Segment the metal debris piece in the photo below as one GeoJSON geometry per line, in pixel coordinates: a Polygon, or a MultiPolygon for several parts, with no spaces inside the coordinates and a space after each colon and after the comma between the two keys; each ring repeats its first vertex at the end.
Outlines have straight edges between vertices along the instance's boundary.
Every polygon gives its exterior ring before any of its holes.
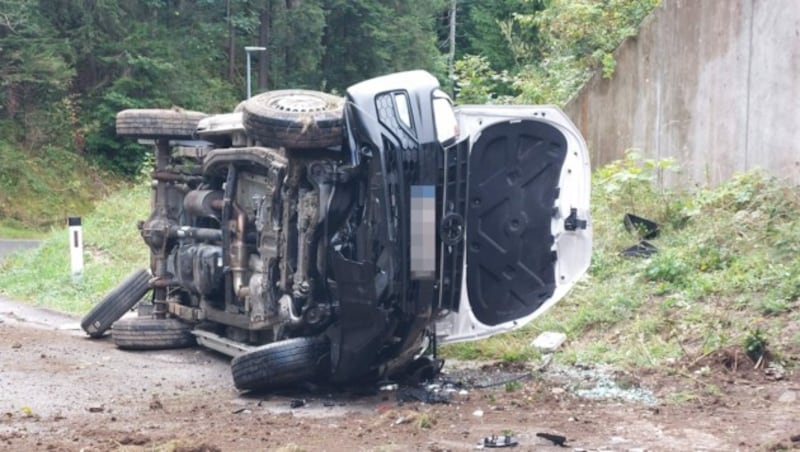
{"type": "Polygon", "coordinates": [[[495,435],[490,436],[483,439],[482,446],[488,448],[493,448],[516,447],[519,442],[510,435],[506,434],[501,436],[495,435]]]}
{"type": "Polygon", "coordinates": [[[437,391],[425,389],[426,388],[403,388],[397,392],[397,398],[398,402],[412,402],[417,401],[430,404],[449,404],[450,402],[449,394],[444,394],[437,391]]]}
{"type": "Polygon", "coordinates": [[[556,434],[544,433],[536,433],[536,436],[551,441],[555,445],[561,447],[567,447],[565,443],[566,443],[567,439],[565,436],[556,434]]]}

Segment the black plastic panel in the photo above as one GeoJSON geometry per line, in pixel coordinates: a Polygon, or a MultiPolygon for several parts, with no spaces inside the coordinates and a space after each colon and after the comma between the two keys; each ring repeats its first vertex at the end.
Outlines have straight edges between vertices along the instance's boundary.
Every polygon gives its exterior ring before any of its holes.
{"type": "Polygon", "coordinates": [[[496,325],[529,315],[541,306],[555,291],[555,256],[552,250],[553,240],[550,223],[559,191],[558,184],[567,149],[566,139],[560,131],[545,123],[527,120],[502,122],[485,128],[473,146],[469,161],[467,232],[467,289],[471,307],[478,320],[487,325],[496,325]]]}
{"type": "Polygon", "coordinates": [[[453,241],[446,238],[448,225],[444,218],[450,216],[455,216],[465,221],[467,208],[467,177],[468,171],[469,143],[466,139],[445,149],[440,163],[441,167],[437,189],[437,193],[440,197],[439,203],[443,208],[436,220],[439,225],[439,239],[440,245],[439,260],[441,280],[439,309],[458,311],[464,265],[464,253],[463,238],[455,237],[453,241]]]}

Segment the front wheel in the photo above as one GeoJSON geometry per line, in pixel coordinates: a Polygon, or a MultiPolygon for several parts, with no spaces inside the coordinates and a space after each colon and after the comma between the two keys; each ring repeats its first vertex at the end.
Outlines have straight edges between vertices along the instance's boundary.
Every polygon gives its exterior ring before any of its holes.
{"type": "Polygon", "coordinates": [[[304,338],[295,338],[272,343],[260,347],[236,357],[232,362],[231,366],[235,386],[240,390],[271,389],[318,378],[329,366],[330,354],[330,345],[326,336],[304,338]]]}

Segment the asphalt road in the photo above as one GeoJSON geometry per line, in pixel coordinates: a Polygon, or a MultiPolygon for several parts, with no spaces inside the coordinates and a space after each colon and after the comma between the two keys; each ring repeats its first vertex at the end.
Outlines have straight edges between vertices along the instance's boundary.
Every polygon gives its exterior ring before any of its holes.
{"type": "Polygon", "coordinates": [[[25,249],[29,249],[34,248],[39,245],[40,241],[36,240],[22,239],[4,239],[0,238],[0,262],[2,262],[3,258],[7,255],[15,251],[25,249]]]}

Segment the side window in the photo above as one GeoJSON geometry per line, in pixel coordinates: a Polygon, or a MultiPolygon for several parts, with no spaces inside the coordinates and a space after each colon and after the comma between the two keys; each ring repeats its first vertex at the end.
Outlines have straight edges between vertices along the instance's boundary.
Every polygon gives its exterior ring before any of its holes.
{"type": "Polygon", "coordinates": [[[397,113],[400,120],[403,123],[410,129],[412,128],[411,118],[409,110],[408,99],[406,93],[394,93],[394,99],[397,113]]]}
{"type": "Polygon", "coordinates": [[[433,109],[436,132],[438,141],[443,144],[449,143],[458,136],[458,124],[450,98],[443,92],[437,89],[433,94],[433,109]]]}

